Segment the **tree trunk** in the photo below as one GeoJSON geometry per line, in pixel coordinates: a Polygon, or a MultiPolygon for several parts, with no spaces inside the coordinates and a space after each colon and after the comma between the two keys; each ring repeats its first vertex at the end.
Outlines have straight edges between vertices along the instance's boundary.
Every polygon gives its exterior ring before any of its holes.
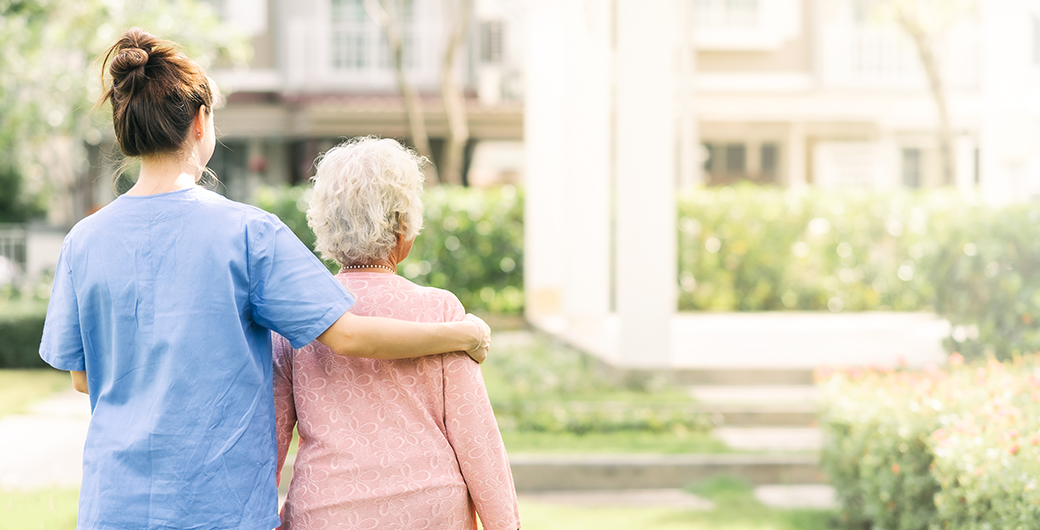
{"type": "Polygon", "coordinates": [[[444,144],[441,160],[441,174],[443,182],[453,184],[463,184],[462,170],[465,147],[469,139],[469,134],[464,96],[455,78],[455,65],[458,52],[468,35],[472,6],[471,0],[444,0],[445,8],[445,17],[452,22],[443,59],[442,68],[441,91],[446,113],[448,128],[448,137],[444,144]]]}
{"type": "Polygon", "coordinates": [[[923,67],[928,78],[932,96],[935,102],[939,118],[939,140],[943,185],[950,185],[954,183],[954,165],[952,147],[952,131],[949,118],[947,102],[939,69],[931,44],[925,31],[917,21],[908,17],[903,8],[897,8],[899,23],[912,39],[918,52],[923,67]]]}
{"type": "Polygon", "coordinates": [[[395,69],[396,78],[404,103],[409,126],[409,135],[417,153],[430,161],[424,169],[428,184],[439,182],[438,170],[432,162],[433,158],[419,96],[407,78],[403,61],[403,38],[399,20],[396,13],[395,0],[365,0],[364,7],[369,15],[383,31],[386,36],[389,50],[395,69]]]}

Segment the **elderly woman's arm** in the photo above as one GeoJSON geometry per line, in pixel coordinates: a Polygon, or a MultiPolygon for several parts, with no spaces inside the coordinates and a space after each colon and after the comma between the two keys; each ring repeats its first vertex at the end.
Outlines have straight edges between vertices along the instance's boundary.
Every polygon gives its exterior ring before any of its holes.
{"type": "Polygon", "coordinates": [[[514,530],[520,527],[518,502],[506,452],[481,374],[478,366],[459,355],[444,356],[443,379],[446,435],[454,451],[471,497],[484,528],[488,530],[514,530]]]}
{"type": "Polygon", "coordinates": [[[490,328],[478,317],[467,315],[465,320],[457,322],[435,323],[420,323],[401,320],[354,315],[348,312],[341,317],[327,330],[316,338],[338,355],[383,359],[398,359],[460,351],[464,351],[478,363],[486,358],[490,344],[490,328]]]}
{"type": "Polygon", "coordinates": [[[273,384],[276,418],[277,459],[276,466],[276,482],[280,484],[281,475],[293,437],[293,432],[297,422],[293,389],[293,359],[294,351],[288,341],[279,335],[273,334],[273,384]]]}

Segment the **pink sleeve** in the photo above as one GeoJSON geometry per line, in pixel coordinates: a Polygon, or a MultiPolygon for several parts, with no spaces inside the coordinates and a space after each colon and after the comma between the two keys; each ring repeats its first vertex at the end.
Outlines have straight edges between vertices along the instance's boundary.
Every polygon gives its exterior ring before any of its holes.
{"type": "Polygon", "coordinates": [[[273,350],[273,384],[276,419],[277,455],[276,479],[280,485],[281,474],[293,436],[293,432],[297,421],[293,394],[292,375],[293,350],[288,340],[277,334],[272,334],[273,350]]]}
{"type": "MultiPolygon", "coordinates": [[[[520,526],[518,502],[506,452],[478,364],[464,354],[446,354],[444,358],[444,385],[445,425],[448,439],[454,449],[464,478],[484,530],[517,530],[520,526]]],[[[456,299],[446,321],[461,320],[466,312],[456,299]]]]}

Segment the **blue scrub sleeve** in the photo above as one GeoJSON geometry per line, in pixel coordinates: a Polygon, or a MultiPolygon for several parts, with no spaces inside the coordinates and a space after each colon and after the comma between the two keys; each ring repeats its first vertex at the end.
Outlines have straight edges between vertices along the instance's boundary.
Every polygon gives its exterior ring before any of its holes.
{"type": "Polygon", "coordinates": [[[272,216],[251,227],[249,237],[251,300],[254,321],[288,339],[294,348],[301,348],[315,339],[325,331],[353,305],[354,299],[313,254],[280,220],[272,216]]]}
{"type": "Polygon", "coordinates": [[[81,332],[78,305],[74,287],[71,268],[68,262],[69,242],[67,237],[61,250],[48,306],[40,349],[40,357],[55,369],[73,371],[85,371],[85,361],[83,340],[81,332]]]}

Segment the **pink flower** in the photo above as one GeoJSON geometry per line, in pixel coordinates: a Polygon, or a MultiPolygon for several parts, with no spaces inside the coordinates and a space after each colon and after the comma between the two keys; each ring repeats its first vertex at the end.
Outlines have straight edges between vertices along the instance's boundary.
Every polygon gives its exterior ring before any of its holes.
{"type": "Polygon", "coordinates": [[[960,366],[964,364],[964,357],[960,353],[954,352],[949,356],[948,361],[951,366],[960,366]]]}
{"type": "Polygon", "coordinates": [[[1019,452],[1020,448],[1020,444],[1016,443],[1015,442],[1008,450],[1009,454],[1014,455],[1015,455],[1019,452]]]}

